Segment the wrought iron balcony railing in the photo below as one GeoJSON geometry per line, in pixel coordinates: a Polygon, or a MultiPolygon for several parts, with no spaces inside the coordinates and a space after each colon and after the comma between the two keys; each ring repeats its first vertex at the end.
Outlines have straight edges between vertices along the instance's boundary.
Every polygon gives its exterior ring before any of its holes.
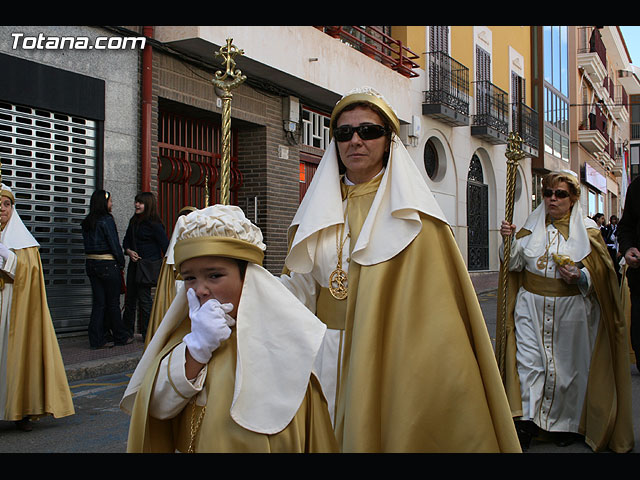
{"type": "Polygon", "coordinates": [[[420,58],[400,41],[388,35],[380,29],[374,26],[315,26],[320,30],[358,50],[388,67],[409,78],[418,77],[418,73],[413,70],[420,66],[413,61],[420,58]]]}
{"type": "Polygon", "coordinates": [[[536,111],[521,102],[511,104],[512,110],[512,130],[519,134],[525,144],[538,148],[539,137],[538,114],[536,111]]]}
{"type": "Polygon", "coordinates": [[[508,94],[503,90],[488,81],[475,81],[474,85],[475,101],[476,109],[472,125],[477,126],[489,127],[505,135],[508,133],[508,94]]]}
{"type": "Polygon", "coordinates": [[[424,104],[440,104],[445,105],[456,111],[465,115],[469,115],[469,69],[443,52],[440,51],[436,52],[430,52],[426,54],[426,59],[428,86],[425,92],[424,104]]]}

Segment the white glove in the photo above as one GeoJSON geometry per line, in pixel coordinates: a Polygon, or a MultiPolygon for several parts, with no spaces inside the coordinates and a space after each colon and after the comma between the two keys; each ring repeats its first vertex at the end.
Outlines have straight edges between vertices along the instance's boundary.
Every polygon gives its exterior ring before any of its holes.
{"type": "Polygon", "coordinates": [[[9,256],[9,250],[4,244],[0,243],[0,256],[5,262],[8,260],[9,256]]]}
{"type": "Polygon", "coordinates": [[[184,336],[183,340],[187,347],[193,359],[200,363],[204,364],[208,363],[213,353],[219,346],[221,342],[229,338],[231,331],[229,324],[233,325],[233,319],[226,314],[233,310],[233,305],[229,303],[222,304],[218,301],[214,299],[210,299],[201,306],[194,290],[191,287],[187,292],[187,296],[189,308],[189,316],[191,320],[191,332],[184,336]]]}

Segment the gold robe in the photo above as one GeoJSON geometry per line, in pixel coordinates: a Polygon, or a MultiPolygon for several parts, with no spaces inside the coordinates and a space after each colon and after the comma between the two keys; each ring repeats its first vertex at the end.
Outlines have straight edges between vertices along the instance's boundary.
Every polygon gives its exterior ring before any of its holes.
{"type": "MultiPolygon", "coordinates": [[[[620,453],[632,450],[634,445],[631,411],[631,392],[628,330],[623,316],[618,283],[611,259],[598,228],[588,228],[588,233],[591,253],[581,261],[589,272],[601,311],[600,323],[590,367],[586,397],[579,430],[585,437],[585,442],[596,452],[607,448],[620,453]]],[[[522,272],[510,272],[507,276],[507,292],[506,303],[503,294],[503,277],[500,278],[498,301],[498,316],[500,320],[503,309],[507,308],[506,326],[502,327],[499,320],[496,335],[496,353],[499,364],[504,365],[504,382],[513,417],[522,416],[520,384],[516,362],[516,347],[514,320],[513,315],[517,293],[522,283],[522,272]]],[[[515,237],[521,238],[532,233],[522,228],[515,237]]]]}
{"type": "MultiPolygon", "coordinates": [[[[315,314],[331,328],[344,328],[344,354],[339,379],[335,430],[343,452],[521,452],[496,363],[493,349],[475,291],[449,225],[437,219],[420,213],[423,228],[410,245],[390,260],[369,266],[362,266],[352,261],[348,265],[348,298],[331,305],[324,288],[315,314]]],[[[349,197],[347,210],[351,245],[355,244],[376,192],[378,183],[343,187],[343,195],[349,197]]]]}
{"type": "Polygon", "coordinates": [[[175,451],[188,452],[191,444],[195,452],[240,453],[304,453],[337,452],[337,446],[330,422],[325,400],[317,380],[312,374],[305,397],[297,413],[285,429],[273,435],[252,432],[238,425],[229,415],[234,392],[237,352],[235,327],[231,336],[214,353],[209,363],[205,387],[208,401],[205,409],[194,405],[194,399],[172,420],[158,420],[148,414],[149,402],[159,366],[163,358],[180,343],[185,334],[190,331],[190,321],[187,317],[169,339],[166,346],[148,370],[133,407],[128,443],[128,452],[170,453],[175,451]],[[201,414],[203,414],[198,428],[192,429],[192,421],[196,426],[201,414]]]}
{"type": "Polygon", "coordinates": [[[52,415],[57,418],[71,415],[75,413],[70,391],[60,351],[47,302],[41,261],[37,246],[14,250],[17,257],[16,272],[13,284],[7,357],[6,381],[7,385],[7,399],[4,420],[19,420],[26,416],[37,417],[47,415],[52,415]]]}

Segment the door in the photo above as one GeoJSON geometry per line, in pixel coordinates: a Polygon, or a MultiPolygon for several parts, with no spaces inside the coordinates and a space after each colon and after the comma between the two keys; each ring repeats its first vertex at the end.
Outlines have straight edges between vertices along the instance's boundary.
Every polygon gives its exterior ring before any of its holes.
{"type": "Polygon", "coordinates": [[[48,303],[56,333],[86,330],[91,312],[91,288],[85,270],[85,254],[80,222],[88,215],[90,197],[96,187],[97,138],[98,122],[80,117],[23,105],[0,102],[0,156],[2,181],[12,189],[16,198],[16,209],[24,224],[39,243],[48,303]]]}
{"type": "Polygon", "coordinates": [[[469,170],[467,185],[467,199],[468,267],[469,271],[487,270],[489,266],[488,203],[488,186],[484,184],[482,166],[479,158],[474,153],[469,170]]]}

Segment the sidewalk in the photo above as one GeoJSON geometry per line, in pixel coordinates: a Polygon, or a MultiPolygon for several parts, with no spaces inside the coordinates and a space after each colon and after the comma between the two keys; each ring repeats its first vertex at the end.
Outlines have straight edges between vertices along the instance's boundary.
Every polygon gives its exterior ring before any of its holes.
{"type": "MultiPolygon", "coordinates": [[[[90,350],[88,336],[84,334],[70,336],[60,336],[58,340],[68,381],[73,382],[99,376],[125,372],[134,370],[143,353],[144,343],[140,334],[135,335],[134,342],[128,345],[98,350],[90,350]]],[[[471,273],[471,279],[475,289],[478,294],[498,289],[498,272],[483,272],[481,273],[471,273]]]]}

